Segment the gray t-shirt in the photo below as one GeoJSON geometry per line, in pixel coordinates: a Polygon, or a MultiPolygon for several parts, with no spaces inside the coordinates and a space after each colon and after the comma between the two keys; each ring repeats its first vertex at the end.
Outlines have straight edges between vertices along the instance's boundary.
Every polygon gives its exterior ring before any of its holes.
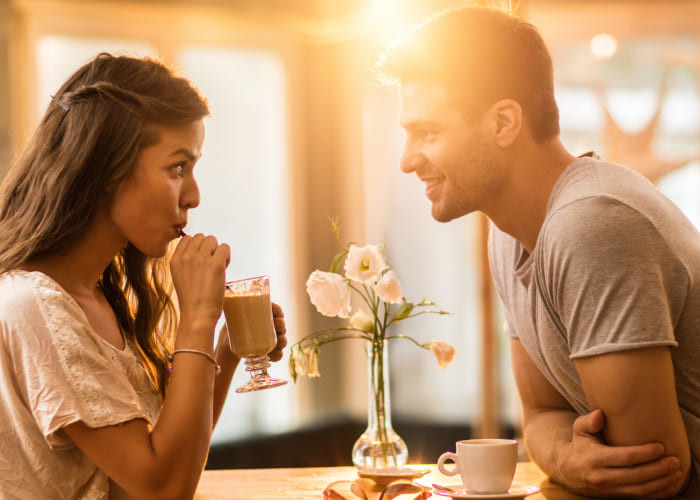
{"type": "Polygon", "coordinates": [[[519,339],[534,363],[545,377],[568,401],[580,415],[591,411],[574,364],[576,358],[651,346],[671,347],[678,401],[689,439],[694,471],[691,498],[699,498],[700,454],[700,233],[675,205],[646,179],[629,169],[584,156],[568,166],[557,181],[550,196],[546,216],[531,256],[518,241],[494,227],[491,233],[489,248],[491,265],[496,288],[501,300],[509,334],[519,339]]]}

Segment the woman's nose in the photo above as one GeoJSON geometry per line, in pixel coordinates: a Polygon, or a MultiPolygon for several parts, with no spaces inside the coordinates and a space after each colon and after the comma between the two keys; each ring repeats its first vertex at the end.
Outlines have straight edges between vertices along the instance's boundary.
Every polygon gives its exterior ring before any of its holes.
{"type": "Polygon", "coordinates": [[[200,194],[198,186],[196,181],[194,177],[190,176],[185,182],[183,187],[183,191],[181,197],[181,205],[188,209],[197,207],[200,203],[200,194]]]}

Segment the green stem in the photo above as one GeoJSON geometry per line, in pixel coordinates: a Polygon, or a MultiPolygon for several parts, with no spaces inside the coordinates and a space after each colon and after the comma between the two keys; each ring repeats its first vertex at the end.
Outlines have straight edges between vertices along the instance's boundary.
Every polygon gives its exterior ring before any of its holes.
{"type": "MultiPolygon", "coordinates": [[[[374,311],[373,306],[372,308],[372,303],[370,302],[369,295],[364,293],[354,285],[352,283],[350,280],[346,280],[350,288],[359,294],[364,301],[370,309],[374,311]]],[[[365,292],[367,292],[367,288],[363,285],[365,289],[365,292]]]]}
{"type": "Polygon", "coordinates": [[[368,333],[358,329],[347,327],[337,327],[314,331],[297,342],[290,347],[290,350],[303,345],[314,344],[320,346],[333,341],[354,338],[360,338],[371,342],[373,337],[368,333]],[[343,334],[337,332],[354,332],[343,334]]]}
{"type": "Polygon", "coordinates": [[[450,313],[445,311],[437,310],[428,310],[424,311],[421,311],[414,313],[409,314],[409,315],[402,319],[403,320],[413,317],[415,317],[424,314],[438,314],[443,315],[452,314],[450,313]]]}
{"type": "Polygon", "coordinates": [[[396,334],[398,335],[393,335],[386,338],[387,340],[400,338],[401,339],[405,339],[410,341],[419,347],[426,349],[430,349],[423,344],[420,343],[414,339],[412,337],[400,334],[396,334]]]}
{"type": "MultiPolygon", "coordinates": [[[[386,401],[385,387],[384,358],[384,349],[387,347],[383,339],[379,339],[371,344],[371,383],[374,400],[374,417],[377,427],[377,436],[381,447],[385,465],[390,465],[390,457],[393,458],[394,467],[398,465],[398,460],[396,455],[396,451],[389,441],[388,423],[386,414],[387,410],[385,405],[386,401]]],[[[376,461],[373,465],[376,467],[376,461]]]]}

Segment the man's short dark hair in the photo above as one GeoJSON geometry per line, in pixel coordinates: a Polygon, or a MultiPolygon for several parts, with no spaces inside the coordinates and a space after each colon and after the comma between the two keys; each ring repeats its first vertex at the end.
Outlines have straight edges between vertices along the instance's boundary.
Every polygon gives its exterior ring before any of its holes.
{"type": "Polygon", "coordinates": [[[559,115],[554,96],[553,73],[551,57],[539,32],[531,23],[498,10],[479,7],[464,7],[446,10],[432,17],[397,41],[382,55],[377,64],[381,77],[390,80],[439,83],[445,86],[467,117],[483,112],[500,99],[513,99],[520,104],[534,140],[541,143],[559,135],[559,115]]]}

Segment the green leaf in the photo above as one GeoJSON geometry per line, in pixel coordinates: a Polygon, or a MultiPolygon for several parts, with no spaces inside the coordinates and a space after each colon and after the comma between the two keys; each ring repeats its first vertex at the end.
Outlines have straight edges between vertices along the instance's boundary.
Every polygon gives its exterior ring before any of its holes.
{"type": "Polygon", "coordinates": [[[414,307],[413,303],[409,301],[405,301],[394,313],[394,321],[399,321],[404,319],[409,316],[414,307]]]}
{"type": "Polygon", "coordinates": [[[290,376],[292,379],[293,383],[296,383],[297,379],[297,375],[295,357],[292,352],[292,355],[289,356],[289,364],[288,369],[290,376]]]}
{"type": "Polygon", "coordinates": [[[340,267],[342,261],[349,251],[345,250],[341,252],[334,257],[331,264],[330,271],[332,273],[337,273],[340,267]]]}

